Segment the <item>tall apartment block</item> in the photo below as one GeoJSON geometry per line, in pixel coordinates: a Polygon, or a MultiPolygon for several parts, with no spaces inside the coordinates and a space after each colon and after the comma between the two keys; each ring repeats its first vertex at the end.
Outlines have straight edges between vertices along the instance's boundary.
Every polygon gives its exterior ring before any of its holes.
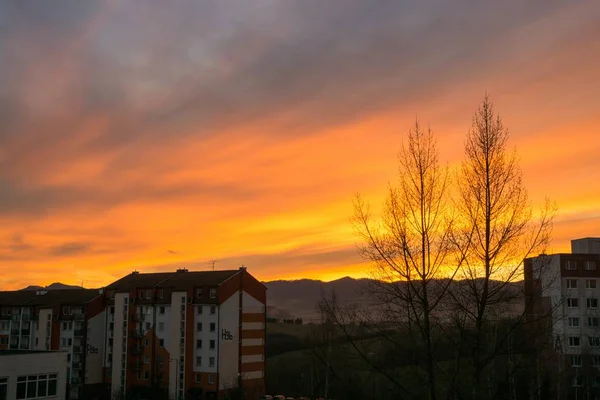
{"type": "Polygon", "coordinates": [[[553,396],[561,399],[600,398],[600,238],[583,238],[571,241],[571,253],[543,255],[525,260],[525,281],[527,317],[539,327],[544,328],[542,332],[549,350],[544,358],[544,365],[552,383],[549,389],[553,396]]]}
{"type": "Polygon", "coordinates": [[[184,399],[188,396],[200,399],[219,399],[229,390],[243,390],[246,399],[259,398],[264,392],[266,308],[266,288],[243,268],[238,270],[193,272],[181,269],[173,273],[133,273],[107,286],[104,293],[107,306],[106,379],[110,382],[112,395],[150,387],[154,390],[165,390],[173,399],[184,399]]]}
{"type": "Polygon", "coordinates": [[[17,349],[68,350],[67,393],[70,399],[107,398],[149,398],[209,400],[225,398],[227,393],[240,392],[246,400],[259,399],[265,388],[266,287],[243,268],[237,270],[215,271],[191,271],[180,269],[174,272],[150,273],[134,272],[101,289],[79,289],[0,292],[0,349],[17,349]]]}
{"type": "Polygon", "coordinates": [[[102,351],[102,339],[96,334],[104,329],[104,306],[102,297],[97,289],[47,290],[0,292],[0,350],[61,350],[67,352],[67,393],[70,399],[86,398],[84,388],[95,391],[103,384],[102,351]]]}

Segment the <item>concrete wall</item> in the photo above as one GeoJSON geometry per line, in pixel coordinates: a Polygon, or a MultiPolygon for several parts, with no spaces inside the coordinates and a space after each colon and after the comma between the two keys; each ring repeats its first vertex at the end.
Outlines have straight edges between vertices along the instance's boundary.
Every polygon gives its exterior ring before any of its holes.
{"type": "Polygon", "coordinates": [[[237,386],[238,382],[238,370],[240,335],[239,328],[239,292],[235,292],[231,297],[221,304],[219,308],[218,341],[218,362],[219,384],[219,390],[226,389],[237,386]]]}
{"type": "Polygon", "coordinates": [[[57,374],[57,392],[56,396],[48,397],[43,397],[47,399],[66,399],[66,384],[67,352],[44,352],[42,353],[21,354],[9,355],[0,355],[0,377],[8,377],[8,399],[16,399],[17,381],[17,377],[22,376],[44,374],[57,374]]]}
{"type": "Polygon", "coordinates": [[[87,321],[87,341],[85,350],[86,352],[86,362],[85,369],[86,373],[85,380],[85,384],[94,384],[103,382],[103,360],[106,330],[105,326],[106,320],[106,311],[102,311],[87,321]]]}
{"type": "Polygon", "coordinates": [[[185,389],[185,374],[182,374],[184,379],[181,379],[179,368],[181,355],[186,363],[185,356],[185,347],[182,353],[180,347],[181,335],[181,324],[183,321],[185,333],[185,318],[181,319],[181,307],[187,307],[187,297],[186,292],[173,292],[171,297],[170,318],[171,322],[170,326],[165,326],[169,331],[169,341],[164,343],[170,355],[170,359],[164,361],[169,363],[169,395],[173,398],[177,398],[177,387],[182,381],[185,389]]]}

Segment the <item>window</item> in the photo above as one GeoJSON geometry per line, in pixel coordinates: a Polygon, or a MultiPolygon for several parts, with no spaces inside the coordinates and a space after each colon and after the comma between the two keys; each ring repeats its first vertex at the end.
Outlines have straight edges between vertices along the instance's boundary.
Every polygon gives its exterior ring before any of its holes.
{"type": "Polygon", "coordinates": [[[7,391],[8,393],[8,378],[0,378],[0,399],[5,400],[6,400],[8,396],[7,391]]]}
{"type": "Polygon", "coordinates": [[[166,307],[163,306],[159,307],[159,314],[163,315],[164,313],[165,315],[165,308],[166,307]]]}
{"type": "Polygon", "coordinates": [[[61,346],[63,347],[67,346],[67,338],[61,338],[61,346]]]}
{"type": "Polygon", "coordinates": [[[62,330],[68,330],[68,324],[67,322],[63,322],[62,325],[62,330]]]}
{"type": "Polygon", "coordinates": [[[201,339],[197,339],[196,342],[196,347],[197,349],[201,349],[202,347],[202,341],[201,339]]]}
{"type": "Polygon", "coordinates": [[[576,336],[573,336],[569,337],[569,346],[574,347],[579,347],[580,345],[580,337],[576,336]]]}
{"type": "Polygon", "coordinates": [[[195,374],[195,382],[197,383],[201,383],[201,374],[195,374]]]}
{"type": "Polygon", "coordinates": [[[210,294],[210,298],[216,298],[217,291],[216,288],[211,288],[210,291],[209,296],[210,294]]]}
{"type": "Polygon", "coordinates": [[[589,260],[587,261],[586,262],[585,269],[588,270],[596,270],[596,261],[594,260],[589,260]]]}
{"type": "Polygon", "coordinates": [[[152,297],[152,290],[146,290],[146,299],[151,299],[152,297]]]}
{"type": "Polygon", "coordinates": [[[212,315],[216,314],[216,307],[215,305],[211,305],[210,308],[210,314],[212,315]]]}
{"type": "Polygon", "coordinates": [[[209,348],[212,350],[216,349],[215,348],[215,340],[210,340],[209,344],[209,348]]]}
{"type": "Polygon", "coordinates": [[[587,307],[590,308],[598,308],[598,299],[596,298],[588,298],[587,301],[587,307]]]}
{"type": "Polygon", "coordinates": [[[596,280],[594,279],[587,279],[586,282],[586,289],[596,289],[596,280]]]}
{"type": "Polygon", "coordinates": [[[157,358],[157,360],[158,364],[162,364],[163,362],[163,357],[162,355],[158,355],[157,358]]]}
{"type": "Polygon", "coordinates": [[[591,327],[599,327],[600,325],[600,321],[598,317],[588,317],[588,326],[591,327]]]}
{"type": "Polygon", "coordinates": [[[139,299],[143,299],[144,297],[144,292],[143,290],[139,290],[138,295],[139,299]]]}
{"type": "Polygon", "coordinates": [[[215,365],[215,357],[210,357],[209,360],[209,367],[214,367],[215,365]]]}
{"type": "Polygon", "coordinates": [[[150,330],[151,326],[150,322],[146,322],[145,327],[146,330],[150,330]]]}
{"type": "Polygon", "coordinates": [[[574,298],[567,298],[567,307],[570,308],[578,308],[579,306],[578,300],[580,299],[574,298]]]}
{"type": "Polygon", "coordinates": [[[591,358],[591,365],[594,367],[600,367],[600,356],[598,355],[593,355],[591,358]]]}
{"type": "Polygon", "coordinates": [[[37,336],[35,339],[35,346],[38,346],[39,344],[39,339],[37,336]]]}
{"type": "Polygon", "coordinates": [[[201,298],[202,296],[202,288],[197,288],[196,291],[196,296],[197,298],[201,298]]]}
{"type": "Polygon", "coordinates": [[[579,317],[569,317],[568,319],[568,323],[569,327],[578,327],[580,326],[580,322],[579,317]]]}
{"type": "Polygon", "coordinates": [[[215,332],[216,330],[216,323],[212,322],[214,323],[210,323],[210,332],[215,332]]]}
{"type": "Polygon", "coordinates": [[[67,362],[70,362],[71,360],[71,354],[67,354],[67,362]]]}
{"type": "Polygon", "coordinates": [[[580,355],[572,355],[570,356],[571,366],[574,367],[581,367],[582,364],[580,355]]]}
{"type": "Polygon", "coordinates": [[[39,375],[21,376],[17,377],[17,390],[16,399],[30,399],[35,398],[56,396],[57,392],[57,374],[43,374],[39,375]]]}
{"type": "Polygon", "coordinates": [[[567,260],[566,263],[566,270],[575,270],[577,269],[576,262],[575,260],[567,260]]]}
{"type": "Polygon", "coordinates": [[[150,356],[146,355],[144,357],[144,364],[149,364],[149,357],[150,356]]]}
{"type": "Polygon", "coordinates": [[[567,289],[576,289],[577,287],[577,280],[575,279],[567,279],[566,283],[567,285],[567,289]]]}
{"type": "Polygon", "coordinates": [[[164,289],[158,289],[158,297],[159,299],[163,299],[164,297],[164,289]]]}
{"type": "Polygon", "coordinates": [[[112,301],[115,297],[115,293],[114,291],[110,291],[109,296],[109,297],[112,301]]]}
{"type": "Polygon", "coordinates": [[[592,347],[600,347],[600,337],[588,337],[589,346],[592,347]]]}
{"type": "Polygon", "coordinates": [[[0,337],[0,345],[8,345],[9,341],[8,337],[0,337]]]}
{"type": "Polygon", "coordinates": [[[572,386],[575,387],[582,387],[583,385],[583,375],[578,375],[572,378],[572,386]]]}
{"type": "Polygon", "coordinates": [[[147,337],[144,342],[145,343],[145,347],[149,347],[149,340],[147,337]]]}
{"type": "Polygon", "coordinates": [[[201,366],[201,358],[202,357],[198,356],[196,358],[196,364],[197,366],[201,366]]]}
{"type": "Polygon", "coordinates": [[[63,306],[62,309],[62,314],[64,315],[68,315],[69,313],[69,307],[65,306],[63,306]]]}
{"type": "Polygon", "coordinates": [[[164,330],[165,325],[164,322],[159,322],[158,325],[158,330],[159,332],[163,332],[164,330]]]}
{"type": "Polygon", "coordinates": [[[209,375],[208,380],[209,384],[211,384],[211,385],[215,383],[215,379],[214,375],[209,375]]]}
{"type": "Polygon", "coordinates": [[[197,325],[197,329],[195,329],[199,332],[203,331],[202,330],[202,322],[198,322],[197,325]]]}
{"type": "Polygon", "coordinates": [[[203,306],[198,306],[197,309],[197,314],[200,315],[203,313],[203,306]]]}
{"type": "Polygon", "coordinates": [[[159,345],[160,347],[164,347],[164,339],[159,339],[159,345]]]}
{"type": "Polygon", "coordinates": [[[144,378],[145,380],[149,380],[150,376],[150,375],[149,371],[144,371],[144,378]]]}

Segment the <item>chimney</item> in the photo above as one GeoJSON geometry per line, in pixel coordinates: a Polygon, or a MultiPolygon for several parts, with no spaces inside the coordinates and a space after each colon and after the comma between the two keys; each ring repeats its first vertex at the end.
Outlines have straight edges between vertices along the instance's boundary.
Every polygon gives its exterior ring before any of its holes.
{"type": "Polygon", "coordinates": [[[177,272],[178,273],[188,272],[188,269],[183,268],[177,269],[176,273],[177,272]]]}
{"type": "Polygon", "coordinates": [[[246,267],[242,265],[239,269],[241,271],[246,271],[246,267]]]}

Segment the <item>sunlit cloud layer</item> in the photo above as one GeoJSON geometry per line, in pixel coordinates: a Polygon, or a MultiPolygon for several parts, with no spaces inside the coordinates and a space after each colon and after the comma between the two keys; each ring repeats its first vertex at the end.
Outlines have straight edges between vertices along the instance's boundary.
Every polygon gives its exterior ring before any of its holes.
{"type": "Polygon", "coordinates": [[[369,266],[357,256],[351,223],[352,197],[357,192],[377,206],[397,169],[396,152],[416,116],[437,133],[443,159],[452,165],[462,160],[462,145],[472,114],[487,91],[510,129],[534,206],[549,196],[559,208],[551,251],[568,251],[570,238],[600,234],[600,131],[600,8],[592,2],[536,1],[470,2],[463,0],[424,2],[349,0],[344,2],[243,0],[152,2],[138,1],[58,2],[13,1],[0,3],[0,282],[0,288],[9,289],[58,281],[99,287],[135,269],[149,271],[179,268],[209,269],[215,259],[217,268],[236,268],[243,264],[260,279],[363,277],[369,266]]]}

